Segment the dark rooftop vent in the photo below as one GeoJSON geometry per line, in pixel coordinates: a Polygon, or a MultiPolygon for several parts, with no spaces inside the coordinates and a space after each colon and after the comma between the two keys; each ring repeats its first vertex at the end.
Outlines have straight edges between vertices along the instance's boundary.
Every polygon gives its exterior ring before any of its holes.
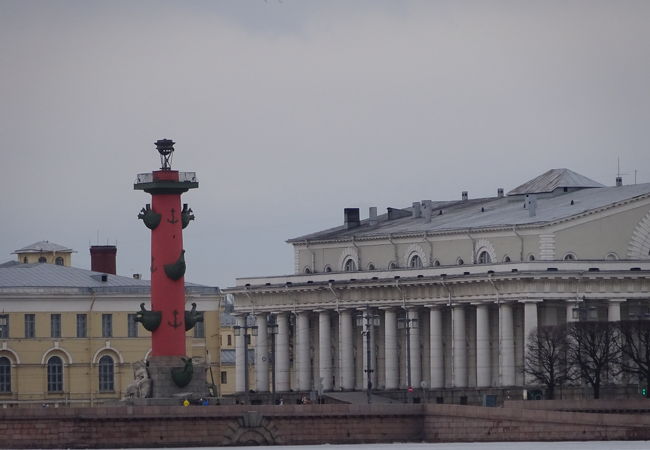
{"type": "Polygon", "coordinates": [[[407,211],[401,209],[388,207],[387,210],[387,214],[388,220],[394,220],[400,218],[407,217],[411,216],[411,212],[407,211]]]}
{"type": "Polygon", "coordinates": [[[514,268],[510,270],[512,271],[510,272],[518,272],[518,269],[514,268]]]}
{"type": "Polygon", "coordinates": [[[502,188],[498,188],[497,191],[497,197],[500,198],[504,197],[504,189],[502,188]]]}
{"type": "Polygon", "coordinates": [[[394,276],[394,279],[400,279],[400,276],[394,276]]]}
{"type": "Polygon", "coordinates": [[[308,279],[307,284],[313,284],[313,280],[309,280],[308,279]]]}
{"type": "Polygon", "coordinates": [[[292,286],[292,282],[286,282],[287,287],[288,286],[292,286]]]}
{"type": "Polygon", "coordinates": [[[359,208],[344,208],[344,224],[346,229],[350,229],[360,226],[360,221],[359,208]]]}
{"type": "Polygon", "coordinates": [[[267,286],[270,286],[271,284],[272,283],[268,282],[264,284],[267,286]]]}
{"type": "Polygon", "coordinates": [[[102,274],[101,277],[101,281],[103,282],[107,282],[108,280],[108,275],[106,274],[102,274]]]}
{"type": "Polygon", "coordinates": [[[545,270],[550,271],[557,271],[559,270],[555,267],[549,267],[545,270]]]}
{"type": "Polygon", "coordinates": [[[423,276],[424,275],[420,274],[416,277],[419,278],[423,278],[423,276]]]}
{"type": "Polygon", "coordinates": [[[616,179],[616,187],[618,187],[622,186],[623,182],[622,183],[622,178],[621,176],[617,176],[616,179]]]}
{"type": "Polygon", "coordinates": [[[464,272],[464,275],[470,275],[470,272],[466,272],[468,271],[464,272]]]}
{"type": "Polygon", "coordinates": [[[374,276],[373,275],[372,280],[378,280],[378,277],[374,276]]]}
{"type": "Polygon", "coordinates": [[[464,201],[468,200],[468,191],[462,191],[461,197],[462,199],[462,201],[464,201]]]}
{"type": "Polygon", "coordinates": [[[592,267],[587,270],[590,272],[598,272],[600,269],[596,267],[592,267]]]}
{"type": "Polygon", "coordinates": [[[494,270],[488,270],[487,273],[490,274],[494,274],[494,270]]]}

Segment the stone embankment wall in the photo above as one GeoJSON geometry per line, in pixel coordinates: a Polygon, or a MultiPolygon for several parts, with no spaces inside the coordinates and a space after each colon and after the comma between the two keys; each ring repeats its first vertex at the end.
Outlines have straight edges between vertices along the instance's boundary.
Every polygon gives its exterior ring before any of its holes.
{"type": "Polygon", "coordinates": [[[178,407],[174,406],[135,406],[90,408],[0,409],[0,447],[7,448],[95,448],[276,444],[281,445],[335,443],[502,441],[650,439],[650,417],[637,414],[596,414],[515,407],[493,408],[453,405],[376,405],[207,406],[178,407]]]}

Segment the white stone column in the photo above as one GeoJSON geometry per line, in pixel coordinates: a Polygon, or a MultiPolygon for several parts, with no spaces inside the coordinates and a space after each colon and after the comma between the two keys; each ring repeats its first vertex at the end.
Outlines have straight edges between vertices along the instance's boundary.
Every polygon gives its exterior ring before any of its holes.
{"type": "MultiPolygon", "coordinates": [[[[524,340],[523,344],[524,352],[524,365],[526,365],[526,360],[528,356],[528,344],[531,334],[536,331],[538,324],[538,301],[524,301],[524,340]]],[[[524,376],[525,384],[529,384],[533,382],[534,379],[530,375],[525,373],[524,376]]]]}
{"type": "Polygon", "coordinates": [[[397,325],[397,312],[393,309],[385,309],[384,316],[385,327],[384,331],[385,335],[385,385],[387,390],[398,389],[399,385],[398,354],[397,325]]]}
{"type": "Polygon", "coordinates": [[[339,318],[340,340],[339,344],[340,354],[341,388],[345,390],[350,390],[354,389],[355,380],[354,373],[355,369],[354,365],[353,342],[353,338],[352,315],[350,310],[343,310],[339,312],[339,318]]]}
{"type": "Polygon", "coordinates": [[[247,388],[245,385],[245,372],[246,368],[245,363],[245,343],[244,328],[246,316],[236,316],[236,325],[241,327],[241,336],[235,336],[235,373],[236,377],[235,382],[235,392],[246,392],[247,388]]]}
{"type": "Polygon", "coordinates": [[[327,310],[323,311],[319,311],[319,371],[320,385],[323,391],[332,391],[332,378],[333,372],[331,360],[331,335],[330,312],[327,310]]]}
{"type": "Polygon", "coordinates": [[[487,304],[484,303],[476,305],[476,379],[477,387],[487,387],[491,386],[491,361],[490,340],[489,317],[489,309],[487,304]]]}
{"type": "Polygon", "coordinates": [[[619,322],[621,319],[621,303],[626,301],[623,299],[611,299],[608,304],[608,322],[619,322]]]}
{"type": "Polygon", "coordinates": [[[311,373],[309,327],[309,311],[302,311],[297,313],[296,324],[296,345],[297,349],[296,353],[297,359],[297,376],[298,390],[303,391],[307,391],[311,390],[311,373]]]}
{"type": "Polygon", "coordinates": [[[515,383],[515,363],[514,340],[513,317],[512,305],[508,303],[501,303],[499,312],[500,316],[500,331],[501,335],[500,344],[500,348],[501,358],[500,362],[501,386],[513,386],[515,383]]]}
{"type": "Polygon", "coordinates": [[[411,386],[419,389],[422,378],[420,342],[420,329],[421,325],[419,321],[419,317],[418,310],[413,308],[408,310],[409,327],[408,327],[410,346],[411,386]]]}
{"type": "Polygon", "coordinates": [[[267,328],[267,313],[257,313],[255,317],[257,329],[257,335],[255,349],[255,363],[256,385],[256,390],[259,392],[269,392],[269,350],[267,328]]]}
{"type": "Polygon", "coordinates": [[[442,321],[442,313],[439,307],[433,305],[430,309],[430,366],[431,388],[444,388],[444,363],[443,344],[442,321]]]}
{"type": "Polygon", "coordinates": [[[579,304],[578,302],[574,301],[568,301],[566,307],[566,319],[567,323],[575,322],[579,319],[573,315],[574,313],[574,309],[578,308],[579,304]]]}
{"type": "Polygon", "coordinates": [[[461,305],[456,305],[452,307],[453,347],[453,377],[454,387],[467,387],[467,357],[466,338],[465,315],[464,307],[461,305]]]}
{"type": "Polygon", "coordinates": [[[290,382],[289,347],[289,326],[287,312],[279,312],[276,317],[276,322],[278,326],[278,333],[276,336],[275,363],[276,373],[276,391],[282,392],[286,392],[290,390],[290,382]]]}

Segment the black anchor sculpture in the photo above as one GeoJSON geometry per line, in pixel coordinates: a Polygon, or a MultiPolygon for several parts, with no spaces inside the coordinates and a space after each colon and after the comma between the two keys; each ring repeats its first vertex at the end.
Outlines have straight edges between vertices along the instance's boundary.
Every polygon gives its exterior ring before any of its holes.
{"type": "Polygon", "coordinates": [[[139,213],[137,218],[142,220],[147,228],[154,230],[159,224],[161,220],[161,215],[153,211],[150,204],[146,204],[146,207],[141,209],[140,213],[139,213]]]}
{"type": "Polygon", "coordinates": [[[161,320],[161,311],[147,311],[145,308],[144,303],[141,303],[140,305],[141,311],[136,312],[136,316],[135,321],[142,323],[143,327],[147,330],[151,332],[155,331],[159,327],[161,320]]]}
{"type": "Polygon", "coordinates": [[[184,229],[188,226],[190,221],[195,220],[195,217],[191,208],[188,208],[188,204],[185,203],[181,212],[182,228],[183,229],[184,229]]]}
{"type": "Polygon", "coordinates": [[[178,280],[184,276],[186,269],[186,265],[184,257],[185,250],[181,250],[181,253],[179,257],[176,262],[169,264],[164,264],[164,270],[167,277],[174,281],[178,280]]]}
{"type": "Polygon", "coordinates": [[[185,331],[189,331],[194,327],[197,322],[204,322],[204,317],[202,312],[196,312],[196,303],[191,304],[192,307],[190,311],[185,311],[185,331]]]}

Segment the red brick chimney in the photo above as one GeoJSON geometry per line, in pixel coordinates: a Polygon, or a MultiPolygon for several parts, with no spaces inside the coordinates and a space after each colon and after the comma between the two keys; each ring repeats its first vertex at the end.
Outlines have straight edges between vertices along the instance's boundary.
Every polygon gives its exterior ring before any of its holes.
{"type": "Polygon", "coordinates": [[[99,272],[116,275],[116,256],[117,250],[116,246],[110,245],[100,246],[102,245],[94,245],[90,247],[91,261],[91,271],[99,272]]]}

